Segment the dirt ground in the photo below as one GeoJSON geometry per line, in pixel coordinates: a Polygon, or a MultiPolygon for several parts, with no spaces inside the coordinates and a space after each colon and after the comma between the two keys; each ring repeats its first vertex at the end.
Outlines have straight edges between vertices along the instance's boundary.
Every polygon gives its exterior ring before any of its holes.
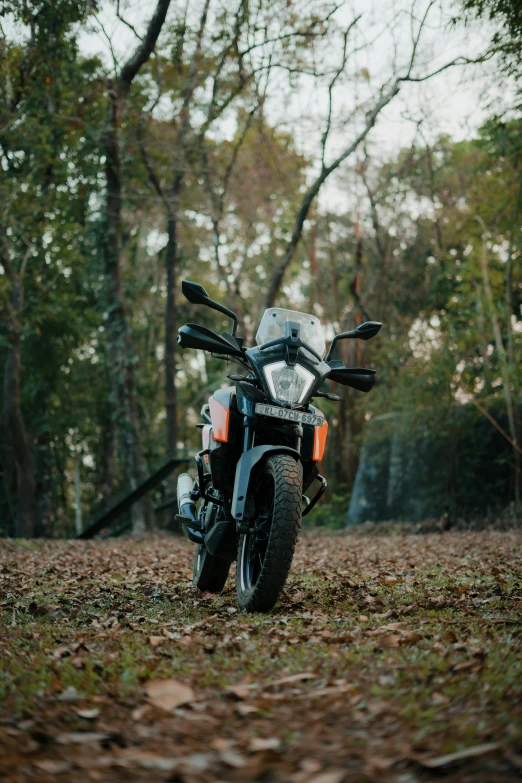
{"type": "Polygon", "coordinates": [[[244,615],[236,611],[233,573],[222,596],[197,593],[191,586],[192,545],[185,540],[163,537],[143,540],[0,542],[0,781],[168,781],[186,783],[250,781],[304,783],[363,783],[367,781],[515,781],[522,775],[522,531],[509,531],[382,536],[342,535],[301,537],[288,585],[280,604],[268,615],[244,615]]]}

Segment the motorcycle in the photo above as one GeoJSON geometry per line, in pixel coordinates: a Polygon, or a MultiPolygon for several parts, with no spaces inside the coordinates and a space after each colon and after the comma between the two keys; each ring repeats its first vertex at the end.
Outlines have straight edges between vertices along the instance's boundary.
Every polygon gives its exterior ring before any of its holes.
{"type": "Polygon", "coordinates": [[[379,333],[381,322],[366,322],[351,331],[335,335],[327,353],[322,328],[317,316],[275,307],[266,310],[259,325],[255,347],[246,348],[243,338],[237,336],[238,318],[235,313],[209,297],[203,286],[183,279],[181,291],[190,303],[204,305],[229,317],[233,323],[232,332],[218,334],[203,326],[189,323],[179,328],[177,340],[180,347],[207,351],[215,358],[236,362],[246,372],[227,375],[233,385],[215,391],[201,410],[202,448],[195,457],[197,477],[194,481],[188,473],[181,474],[177,481],[178,521],[184,526],[190,540],[197,544],[192,584],[204,592],[220,593],[224,587],[232,562],[236,560],[236,588],[238,605],[243,611],[267,612],[276,604],[289,573],[302,518],[312,510],[326,490],[327,481],[317,470],[326,446],[328,424],[322,412],[311,402],[314,397],[340,401],[340,396],[320,390],[326,379],[368,393],[375,384],[375,370],[345,367],[344,362],[332,358],[338,340],[354,338],[367,340],[379,333]],[[320,485],[312,498],[304,495],[315,481],[320,485]]]}

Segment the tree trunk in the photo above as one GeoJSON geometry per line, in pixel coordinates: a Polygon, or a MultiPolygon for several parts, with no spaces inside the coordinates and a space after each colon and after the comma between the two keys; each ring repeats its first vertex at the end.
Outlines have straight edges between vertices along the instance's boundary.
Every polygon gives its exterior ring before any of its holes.
{"type": "MultiPolygon", "coordinates": [[[[36,490],[35,519],[35,537],[48,537],[52,531],[52,521],[56,516],[56,504],[54,500],[54,489],[53,474],[54,456],[51,446],[51,436],[49,430],[45,430],[37,439],[33,449],[34,453],[36,490]]],[[[45,410],[48,406],[46,399],[41,407],[45,410]]]]}
{"type": "MultiPolygon", "coordinates": [[[[128,481],[132,490],[144,479],[144,471],[140,438],[132,350],[125,310],[120,248],[122,199],[120,143],[118,133],[121,111],[119,95],[112,89],[110,97],[109,119],[104,136],[104,143],[106,159],[105,168],[107,191],[105,223],[104,261],[109,305],[107,324],[107,347],[113,386],[116,391],[116,408],[114,415],[128,481]]],[[[141,533],[146,529],[142,503],[136,503],[132,510],[133,533],[141,533]]]]}
{"type": "Polygon", "coordinates": [[[78,454],[74,454],[74,486],[75,508],[75,530],[77,537],[81,534],[83,527],[81,499],[81,495],[80,458],[78,454]]]}
{"type": "Polygon", "coordinates": [[[17,503],[16,536],[28,538],[34,536],[35,528],[35,488],[34,465],[30,442],[25,427],[21,407],[21,338],[19,316],[23,307],[23,283],[19,280],[11,281],[13,286],[12,299],[12,311],[4,379],[4,410],[7,430],[16,465],[18,502],[17,503]]]}
{"type": "MultiPolygon", "coordinates": [[[[109,406],[106,405],[98,414],[98,419],[101,430],[101,440],[99,462],[99,466],[96,472],[97,478],[97,487],[105,505],[112,498],[115,492],[116,468],[116,429],[114,417],[111,407],[111,403],[114,410],[116,403],[117,395],[115,391],[111,394],[109,391],[109,406]]],[[[105,351],[106,356],[105,360],[108,368],[110,363],[106,349],[105,351]]],[[[107,379],[111,384],[111,377],[107,379]]]]}
{"type": "MultiPolygon", "coordinates": [[[[513,243],[510,242],[506,267],[506,307],[507,315],[506,319],[508,372],[513,386],[513,397],[515,401],[515,406],[513,426],[514,437],[512,436],[515,443],[519,445],[522,441],[522,429],[520,419],[520,407],[517,403],[519,398],[517,386],[517,377],[515,361],[515,356],[513,336],[513,330],[511,320],[514,314],[513,297],[513,243]]],[[[515,490],[515,503],[517,510],[520,506],[522,493],[522,461],[520,452],[516,449],[514,450],[515,470],[514,474],[515,490]]]]}
{"type": "MultiPolygon", "coordinates": [[[[104,253],[105,272],[109,302],[107,337],[107,346],[113,378],[113,386],[116,390],[116,404],[115,419],[128,481],[133,490],[144,477],[144,468],[139,430],[138,411],[131,341],[126,318],[121,263],[122,168],[121,164],[119,130],[121,119],[122,105],[131,88],[132,82],[152,54],[166,17],[171,0],[158,0],[155,10],[144,35],[136,49],[122,67],[109,92],[109,111],[107,124],[103,139],[106,157],[105,172],[107,188],[104,253]]],[[[145,528],[144,503],[138,502],[132,508],[132,527],[134,533],[142,533],[145,528]]]]}
{"type": "MultiPolygon", "coordinates": [[[[515,504],[518,509],[520,505],[520,455],[518,451],[517,430],[514,412],[513,398],[510,380],[510,370],[502,337],[500,326],[495,307],[489,276],[486,238],[482,236],[481,265],[484,292],[489,307],[491,323],[500,366],[510,434],[513,444],[515,504]]],[[[476,216],[484,231],[485,229],[484,221],[480,217],[476,216]]]]}
{"type": "Polygon", "coordinates": [[[174,211],[170,209],[167,219],[167,225],[168,239],[165,257],[166,275],[165,341],[165,391],[167,451],[168,455],[175,455],[177,446],[177,406],[175,378],[176,372],[176,304],[175,296],[176,288],[176,270],[178,258],[177,215],[174,211]]]}

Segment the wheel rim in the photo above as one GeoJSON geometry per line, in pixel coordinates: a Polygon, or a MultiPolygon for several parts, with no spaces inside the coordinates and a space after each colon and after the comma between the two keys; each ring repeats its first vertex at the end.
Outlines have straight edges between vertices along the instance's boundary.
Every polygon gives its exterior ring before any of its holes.
{"type": "Polygon", "coordinates": [[[261,574],[268,545],[274,501],[274,483],[272,478],[267,488],[266,474],[255,496],[255,504],[260,511],[255,521],[252,532],[243,535],[242,539],[240,569],[241,589],[245,591],[253,588],[257,583],[261,574]]]}

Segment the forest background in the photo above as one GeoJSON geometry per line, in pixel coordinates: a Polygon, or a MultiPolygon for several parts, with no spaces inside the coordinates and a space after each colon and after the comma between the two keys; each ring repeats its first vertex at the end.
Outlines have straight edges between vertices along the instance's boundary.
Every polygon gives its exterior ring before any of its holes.
{"type": "MultiPolygon", "coordinates": [[[[324,468],[333,491],[329,502],[317,510],[316,522],[343,524],[368,423],[389,412],[435,433],[450,425],[452,412],[465,405],[502,432],[510,492],[495,499],[498,507],[520,504],[521,470],[522,143],[519,80],[522,57],[522,12],[517,2],[499,0],[333,3],[326,0],[195,0],[149,3],[16,0],[0,3],[0,363],[4,375],[0,454],[1,534],[72,536],[92,511],[137,484],[168,455],[196,450],[199,409],[225,376],[223,362],[176,347],[176,329],[189,319],[217,328],[219,315],[194,309],[180,297],[180,279],[193,279],[239,314],[244,334],[251,342],[264,308],[274,304],[317,314],[329,338],[369,318],[385,323],[379,339],[367,344],[341,343],[345,364],[377,368],[379,384],[369,397],[344,389],[342,402],[321,405],[332,426],[324,468]],[[430,84],[457,96],[476,95],[481,120],[453,138],[433,99],[430,84]]],[[[136,533],[153,524],[149,502],[134,505],[131,522],[136,533]]],[[[476,485],[479,511],[489,511],[476,485]]]]}

